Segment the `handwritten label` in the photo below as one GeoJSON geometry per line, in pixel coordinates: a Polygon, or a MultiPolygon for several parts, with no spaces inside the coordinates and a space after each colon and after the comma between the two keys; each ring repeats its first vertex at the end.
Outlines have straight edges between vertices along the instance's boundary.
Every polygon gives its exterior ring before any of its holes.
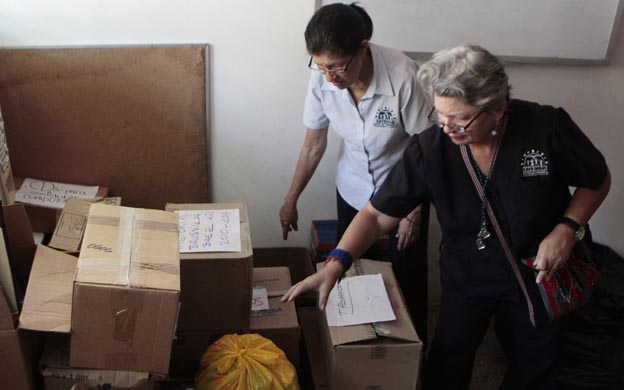
{"type": "Polygon", "coordinates": [[[256,311],[269,310],[268,294],[266,288],[261,287],[259,288],[253,288],[252,297],[252,305],[251,310],[256,311]]]}
{"type": "Polygon", "coordinates": [[[88,199],[92,199],[96,197],[99,186],[84,186],[61,183],[26,178],[19,189],[16,193],[15,200],[19,202],[57,209],[63,209],[67,200],[71,198],[88,199]]]}
{"type": "Polygon", "coordinates": [[[364,275],[345,278],[338,284],[336,284],[330,293],[326,307],[326,315],[329,326],[345,326],[369,323],[396,320],[381,274],[375,275],[364,275]]]}
{"type": "Polygon", "coordinates": [[[176,211],[179,218],[180,244],[180,253],[208,252],[241,252],[240,225],[240,215],[238,209],[226,209],[224,210],[182,210],[176,211]]]}

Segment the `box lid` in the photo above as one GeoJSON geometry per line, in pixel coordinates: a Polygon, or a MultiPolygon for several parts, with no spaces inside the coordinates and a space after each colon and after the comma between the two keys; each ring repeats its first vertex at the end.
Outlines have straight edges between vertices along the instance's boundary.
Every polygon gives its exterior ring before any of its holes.
{"type": "MultiPolygon", "coordinates": [[[[350,326],[338,327],[329,327],[331,337],[333,345],[338,345],[364,341],[380,338],[390,338],[404,341],[421,343],[421,342],[412,323],[394,275],[391,263],[387,262],[361,259],[355,261],[353,266],[347,271],[346,276],[381,274],[387,291],[390,302],[397,320],[350,326]]],[[[317,266],[320,270],[324,264],[320,263],[317,266]]]]}
{"type": "Polygon", "coordinates": [[[42,245],[38,245],[35,256],[18,326],[23,329],[69,333],[71,321],[72,297],[73,284],[78,258],[42,245]]]}
{"type": "Polygon", "coordinates": [[[180,258],[184,260],[189,259],[234,259],[251,257],[253,253],[251,241],[247,207],[245,203],[192,203],[182,204],[168,203],[164,209],[168,211],[185,210],[213,210],[238,209],[240,218],[241,252],[212,252],[190,253],[184,253],[180,254],[180,258]]]}
{"type": "Polygon", "coordinates": [[[79,283],[90,283],[180,291],[178,218],[174,213],[165,211],[133,208],[100,204],[91,205],[78,263],[75,281],[79,283]]]}

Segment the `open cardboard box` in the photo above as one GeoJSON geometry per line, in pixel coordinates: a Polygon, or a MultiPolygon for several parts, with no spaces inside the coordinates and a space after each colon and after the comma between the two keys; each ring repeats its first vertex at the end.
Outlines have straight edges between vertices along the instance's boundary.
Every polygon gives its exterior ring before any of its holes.
{"type": "Polygon", "coordinates": [[[263,267],[254,269],[254,288],[264,287],[267,291],[269,309],[251,312],[250,332],[259,334],[273,341],[286,355],[295,368],[299,368],[300,353],[299,346],[301,332],[294,302],[281,302],[280,298],[291,286],[290,273],[288,267],[263,267]]]}
{"type": "Polygon", "coordinates": [[[93,204],[91,208],[79,259],[65,253],[40,245],[37,248],[20,320],[20,328],[50,332],[71,333],[70,350],[70,367],[166,373],[168,369],[175,324],[177,318],[180,290],[179,263],[178,223],[176,214],[162,211],[93,204]]]}
{"type": "Polygon", "coordinates": [[[310,355],[320,353],[322,357],[310,356],[311,371],[314,378],[316,389],[368,389],[377,388],[387,390],[416,390],[422,362],[423,345],[416,332],[409,315],[391,267],[391,263],[363,259],[356,261],[346,276],[373,274],[381,274],[393,309],[397,319],[392,321],[341,327],[328,327],[325,315],[311,308],[300,308],[301,321],[306,345],[310,355]]]}
{"type": "Polygon", "coordinates": [[[176,339],[173,350],[173,358],[181,360],[190,360],[199,359],[211,343],[226,333],[245,333],[249,331],[252,290],[253,256],[248,215],[246,205],[241,203],[170,204],[166,205],[166,211],[187,210],[211,210],[238,209],[240,218],[241,252],[218,252],[180,253],[181,299],[180,314],[176,332],[176,339]]]}

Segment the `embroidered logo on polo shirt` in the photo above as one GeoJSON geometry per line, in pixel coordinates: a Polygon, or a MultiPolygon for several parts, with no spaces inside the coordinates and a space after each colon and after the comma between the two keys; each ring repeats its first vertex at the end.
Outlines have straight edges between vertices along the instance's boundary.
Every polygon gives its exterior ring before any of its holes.
{"type": "Polygon", "coordinates": [[[377,110],[377,112],[375,115],[375,120],[374,127],[382,127],[395,128],[397,125],[397,119],[395,114],[392,109],[386,106],[383,106],[377,110]]]}
{"type": "Polygon", "coordinates": [[[523,155],[521,163],[522,173],[523,177],[548,176],[549,174],[548,163],[549,165],[548,159],[543,152],[533,149],[526,152],[523,155]]]}

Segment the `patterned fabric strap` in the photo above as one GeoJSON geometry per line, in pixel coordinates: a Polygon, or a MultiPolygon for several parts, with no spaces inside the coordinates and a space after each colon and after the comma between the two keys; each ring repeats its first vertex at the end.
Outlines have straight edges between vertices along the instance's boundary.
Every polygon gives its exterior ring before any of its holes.
{"type": "MultiPolygon", "coordinates": [[[[517,263],[510,247],[498,223],[495,214],[490,204],[486,198],[485,207],[493,227],[505,254],[527,302],[530,321],[534,327],[536,325],[534,307],[529,295],[527,288],[522,277],[517,263]]],[[[469,159],[466,145],[460,145],[460,149],[465,165],[479,195],[479,196],[483,198],[484,194],[476,173],[469,159]]]]}

